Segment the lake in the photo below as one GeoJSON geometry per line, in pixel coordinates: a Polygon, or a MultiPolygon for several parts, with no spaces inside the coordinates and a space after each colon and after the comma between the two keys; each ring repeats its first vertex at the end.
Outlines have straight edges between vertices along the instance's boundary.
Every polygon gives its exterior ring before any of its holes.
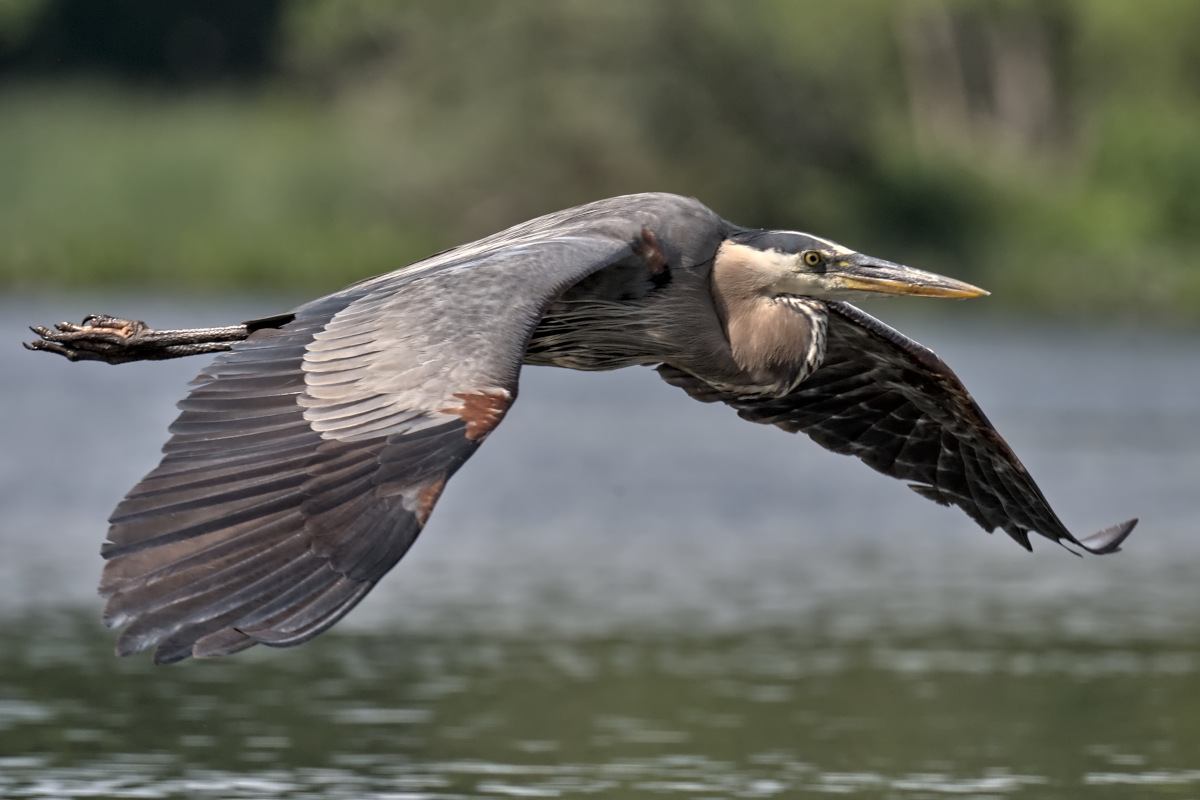
{"type": "Polygon", "coordinates": [[[231,658],[155,668],[146,654],[117,660],[95,591],[106,518],[125,491],[155,464],[177,401],[204,358],[119,366],[76,364],[19,348],[26,326],[102,312],[144,319],[156,327],[225,324],[286,309],[288,301],[29,296],[0,301],[0,796],[183,798],[756,798],[843,795],[859,798],[1113,798],[1200,795],[1200,331],[1091,328],[1004,317],[908,318],[914,304],[896,301],[869,309],[937,351],[956,371],[1029,468],[1068,527],[1080,536],[1135,515],[1143,520],[1120,555],[1079,558],[1040,538],[1032,554],[846,457],[825,452],[806,438],[741,421],[727,408],[696,403],[643,368],[598,375],[526,368],[520,399],[489,441],[452,481],[416,547],[345,621],[309,644],[286,650],[256,648],[231,658]]]}

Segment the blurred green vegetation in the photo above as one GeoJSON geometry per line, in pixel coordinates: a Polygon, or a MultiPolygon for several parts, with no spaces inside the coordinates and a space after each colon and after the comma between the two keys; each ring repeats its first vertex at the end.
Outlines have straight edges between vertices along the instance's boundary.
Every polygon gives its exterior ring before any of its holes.
{"type": "MultiPolygon", "coordinates": [[[[623,192],[662,190],[697,196],[724,216],[743,224],[813,231],[874,254],[953,274],[991,289],[995,301],[1059,314],[1194,317],[1200,309],[1200,9],[1192,0],[1110,0],[861,0],[855,3],[711,0],[383,3],[372,0],[279,3],[269,70],[253,80],[209,80],[184,85],[86,73],[42,74],[10,70],[0,85],[0,287],[161,286],[291,288],[323,292],[551,210],[623,192]]],[[[54,2],[0,0],[0,43],[31,35],[54,2]]]]}

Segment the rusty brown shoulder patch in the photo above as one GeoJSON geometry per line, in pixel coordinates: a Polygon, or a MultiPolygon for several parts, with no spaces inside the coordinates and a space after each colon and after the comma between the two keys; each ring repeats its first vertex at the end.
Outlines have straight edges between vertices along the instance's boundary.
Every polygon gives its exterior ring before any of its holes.
{"type": "Polygon", "coordinates": [[[492,393],[455,393],[453,396],[463,401],[461,406],[442,409],[443,412],[454,414],[460,417],[466,425],[466,439],[478,442],[499,424],[512,402],[511,395],[507,392],[501,391],[492,393]]]}
{"type": "Polygon", "coordinates": [[[663,275],[667,270],[667,258],[655,235],[650,229],[643,227],[639,239],[633,243],[633,252],[645,261],[649,274],[653,278],[663,275]]]}
{"type": "Polygon", "coordinates": [[[443,474],[433,482],[424,486],[417,492],[415,507],[413,511],[419,525],[424,526],[445,487],[446,478],[443,474]]]}

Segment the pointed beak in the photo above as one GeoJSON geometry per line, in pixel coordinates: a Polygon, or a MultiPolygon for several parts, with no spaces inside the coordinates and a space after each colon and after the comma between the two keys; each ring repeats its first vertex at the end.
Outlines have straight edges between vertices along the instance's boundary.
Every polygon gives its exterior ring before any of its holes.
{"type": "Polygon", "coordinates": [[[855,253],[839,259],[830,264],[826,273],[841,289],[901,295],[949,298],[961,298],[985,296],[988,292],[975,286],[944,276],[911,268],[898,264],[855,253]]]}

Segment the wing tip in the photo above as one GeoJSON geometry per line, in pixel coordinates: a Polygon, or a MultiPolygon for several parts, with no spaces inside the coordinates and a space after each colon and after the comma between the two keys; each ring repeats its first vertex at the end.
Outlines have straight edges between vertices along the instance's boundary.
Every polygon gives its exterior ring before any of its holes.
{"type": "Polygon", "coordinates": [[[1079,540],[1078,544],[1088,552],[1097,555],[1109,554],[1119,552],[1122,544],[1139,522],[1137,517],[1111,526],[1083,539],[1079,540]]]}

